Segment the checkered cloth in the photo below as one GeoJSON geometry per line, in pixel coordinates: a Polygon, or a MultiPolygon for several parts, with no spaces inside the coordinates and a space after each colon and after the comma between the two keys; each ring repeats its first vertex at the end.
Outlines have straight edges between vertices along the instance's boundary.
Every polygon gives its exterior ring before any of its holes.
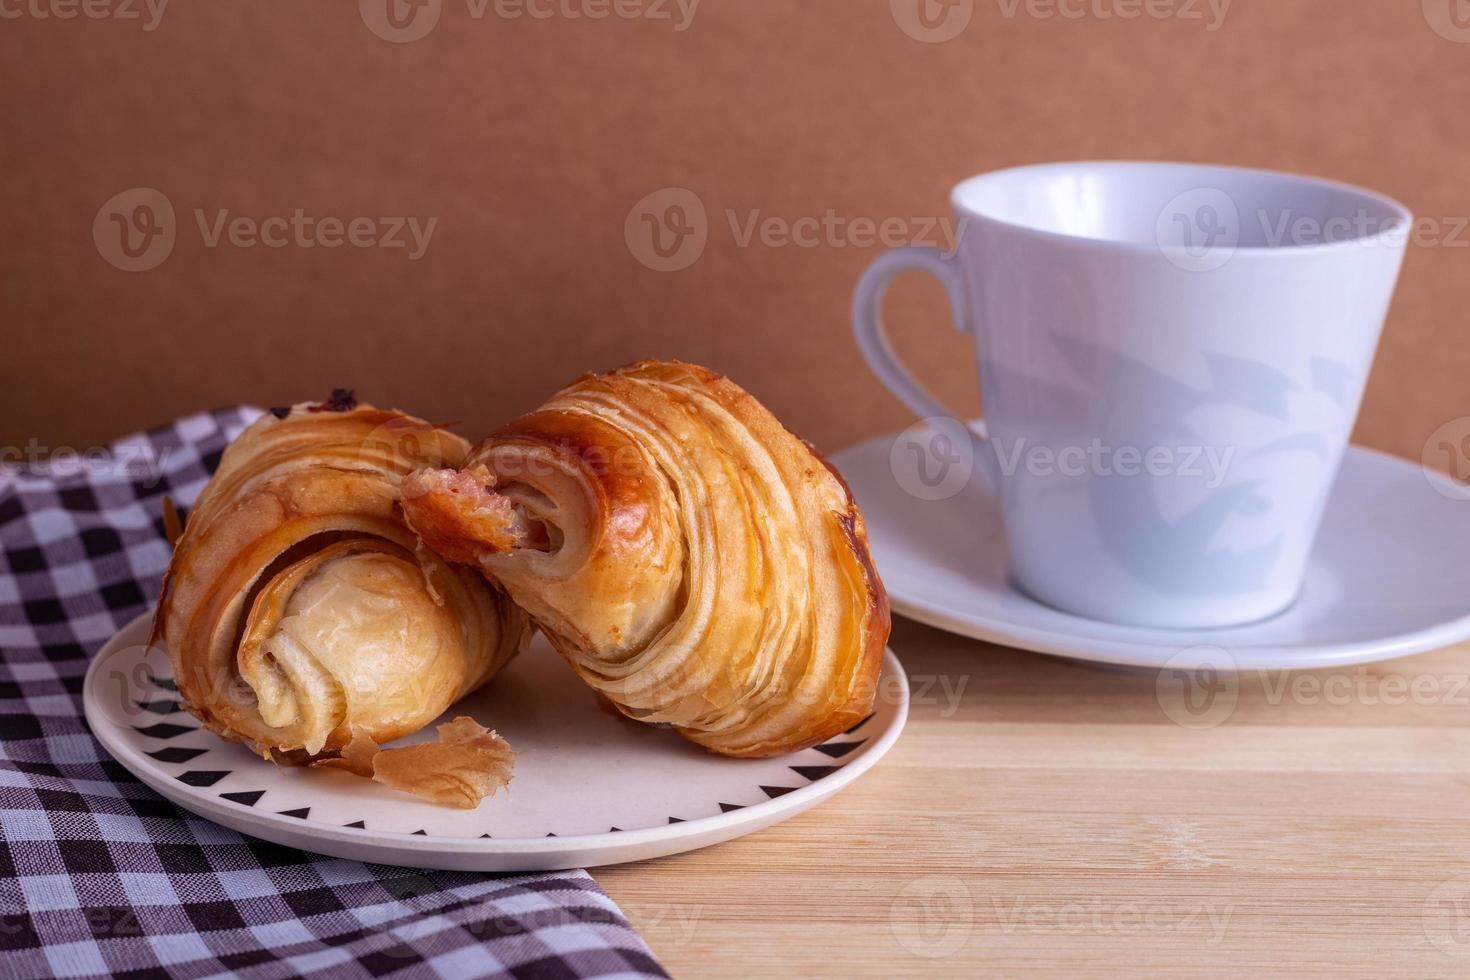
{"type": "Polygon", "coordinates": [[[0,480],[0,758],[0,977],[86,976],[155,977],[425,976],[574,978],[666,976],[614,903],[584,871],[509,876],[412,870],[323,858],[255,840],[194,817],[154,793],[108,757],[82,720],[82,681],[89,659],[108,638],[154,600],[169,554],[160,513],[165,492],[182,505],[193,502],[226,445],[259,411],[233,409],[188,417],[165,429],[121,440],[107,454],[55,454],[46,462],[24,459],[30,447],[6,452],[0,480]]]}

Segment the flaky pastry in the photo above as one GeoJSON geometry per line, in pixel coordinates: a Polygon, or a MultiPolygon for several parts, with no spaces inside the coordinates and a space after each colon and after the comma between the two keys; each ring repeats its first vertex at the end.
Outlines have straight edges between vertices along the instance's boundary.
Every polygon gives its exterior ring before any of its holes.
{"type": "Polygon", "coordinates": [[[153,634],[164,639],[184,705],[212,731],[289,762],[340,750],[357,734],[381,744],[421,729],[463,695],[484,683],[524,645],[530,628],[525,616],[500,590],[467,569],[451,567],[422,545],[405,523],[399,505],[402,479],[419,467],[463,464],[468,446],[461,438],[417,418],[361,404],[342,391],[329,402],[274,410],[254,422],[228,449],[188,517],[164,581],[153,634]]]}
{"type": "Polygon", "coordinates": [[[404,481],[404,510],[411,527],[446,560],[477,566],[524,607],[575,671],[628,717],[671,726],[696,743],[731,756],[771,756],[819,743],[861,721],[871,709],[889,627],[888,600],[869,558],[864,521],[842,480],[811,447],[790,433],[745,390],[709,370],[681,363],[642,362],[614,372],[580,378],[537,410],[505,426],[473,451],[466,466],[424,470],[404,481]]]}
{"type": "Polygon", "coordinates": [[[461,716],[437,727],[438,740],[382,750],[370,737],[359,731],[337,756],[321,759],[312,764],[317,767],[341,769],[446,806],[471,809],[509,783],[516,754],[504,739],[468,717],[461,716]]]}

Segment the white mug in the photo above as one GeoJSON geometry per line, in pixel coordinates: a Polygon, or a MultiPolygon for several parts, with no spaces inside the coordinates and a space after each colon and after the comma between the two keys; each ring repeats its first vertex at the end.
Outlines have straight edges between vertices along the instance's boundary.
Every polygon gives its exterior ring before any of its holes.
{"type": "Polygon", "coordinates": [[[1290,607],[1299,592],[1312,544],[1356,416],[1414,220],[1402,204],[1364,189],[1296,175],[1191,164],[1132,162],[1079,162],[1020,167],[967,179],[951,193],[958,228],[956,251],[914,247],[892,250],[872,263],[857,286],[852,317],[861,352],[884,384],[920,417],[961,432],[952,416],[899,362],[885,335],[879,306],[890,279],[906,270],[928,270],[946,286],[957,326],[975,341],[985,421],[973,429],[975,470],[1000,503],[1012,580],[1019,589],[1050,605],[1088,618],[1151,627],[1196,629],[1233,626],[1265,619],[1290,607]]]}

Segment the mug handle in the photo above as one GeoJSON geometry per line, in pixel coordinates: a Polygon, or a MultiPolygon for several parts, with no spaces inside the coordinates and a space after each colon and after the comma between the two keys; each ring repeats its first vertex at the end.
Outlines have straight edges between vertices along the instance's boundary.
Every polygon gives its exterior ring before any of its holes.
{"type": "Polygon", "coordinates": [[[888,251],[873,261],[862,275],[855,290],[852,314],[853,327],[860,352],[879,379],[895,396],[922,419],[937,417],[953,420],[972,436],[978,468],[993,495],[1000,487],[1000,467],[989,445],[989,438],[982,420],[978,431],[961,420],[918,382],[898,357],[885,332],[882,315],[882,301],[889,285],[896,276],[907,271],[926,271],[938,278],[947,292],[956,329],[968,333],[969,319],[962,271],[954,254],[930,246],[906,246],[888,251]]]}

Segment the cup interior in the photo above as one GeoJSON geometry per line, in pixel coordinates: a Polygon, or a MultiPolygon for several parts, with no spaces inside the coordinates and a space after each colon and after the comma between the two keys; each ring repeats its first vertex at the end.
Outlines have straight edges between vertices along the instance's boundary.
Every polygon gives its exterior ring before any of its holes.
{"type": "Polygon", "coordinates": [[[1191,247],[1204,234],[1228,229],[1239,249],[1301,248],[1376,237],[1408,228],[1413,216],[1402,204],[1374,192],[1342,183],[1285,173],[1193,164],[1117,161],[1098,161],[1021,167],[969,178],[955,189],[952,200],[957,212],[1039,232],[1088,240],[1151,247],[1191,247]]]}

